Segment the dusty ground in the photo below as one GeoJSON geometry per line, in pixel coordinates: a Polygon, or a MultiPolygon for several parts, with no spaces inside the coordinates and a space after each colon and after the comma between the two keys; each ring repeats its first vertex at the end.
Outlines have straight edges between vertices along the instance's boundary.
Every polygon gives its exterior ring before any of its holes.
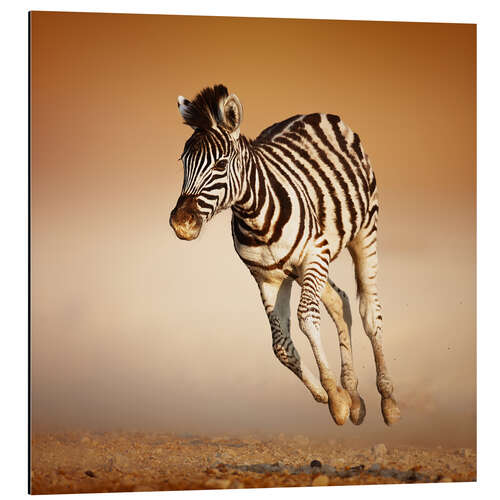
{"type": "Polygon", "coordinates": [[[352,449],[332,441],[315,441],[303,436],[279,436],[268,438],[252,436],[207,438],[199,436],[182,437],[169,434],[147,433],[75,433],[35,434],[32,440],[32,494],[202,489],[221,488],[240,488],[390,483],[476,481],[476,452],[470,449],[416,448],[388,448],[381,443],[370,448],[352,449]]]}

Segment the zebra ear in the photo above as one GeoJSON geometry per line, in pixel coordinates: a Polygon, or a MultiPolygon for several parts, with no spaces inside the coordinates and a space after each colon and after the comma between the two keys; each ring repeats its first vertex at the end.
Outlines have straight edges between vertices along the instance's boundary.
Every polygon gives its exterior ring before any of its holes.
{"type": "MultiPolygon", "coordinates": [[[[177,102],[179,111],[183,119],[186,124],[188,122],[189,114],[188,109],[191,104],[189,100],[182,96],[178,96],[177,102]]],[[[192,128],[196,128],[197,127],[193,127],[191,124],[192,128]]]]}
{"type": "Polygon", "coordinates": [[[234,139],[238,138],[240,134],[240,126],[243,114],[242,106],[238,98],[235,94],[231,94],[224,100],[223,107],[223,124],[226,129],[230,132],[234,139]]]}

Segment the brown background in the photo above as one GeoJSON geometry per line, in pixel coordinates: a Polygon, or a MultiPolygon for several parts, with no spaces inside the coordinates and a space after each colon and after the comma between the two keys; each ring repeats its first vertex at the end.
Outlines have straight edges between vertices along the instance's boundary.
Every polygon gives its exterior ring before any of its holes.
{"type": "MultiPolygon", "coordinates": [[[[145,429],[192,433],[293,432],[356,441],[472,446],[475,442],[476,351],[475,332],[475,114],[476,30],[474,25],[255,19],[166,16],[48,13],[32,13],[32,255],[32,421],[34,430],[82,429],[145,429]],[[222,213],[205,228],[198,240],[188,243],[177,240],[167,221],[182,183],[182,165],[177,160],[191,131],[181,123],[175,100],[180,93],[191,99],[202,87],[221,82],[239,96],[244,108],[243,133],[253,138],[265,127],[296,113],[327,112],[338,114],[360,135],[377,174],[381,199],[380,290],[384,308],[386,356],[395,381],[404,419],[390,430],[382,423],[370,345],[355,313],[353,332],[355,362],[368,412],[364,425],[336,428],[325,406],[316,404],[302,385],[272,354],[270,332],[255,283],[234,252],[230,232],[230,212],[222,213]]],[[[331,277],[350,294],[353,309],[357,312],[352,265],[345,254],[332,266],[331,277]]],[[[333,368],[339,369],[338,345],[333,324],[324,314],[323,337],[333,368]]],[[[302,358],[313,368],[312,354],[292,315],[292,332],[302,358]]]]}

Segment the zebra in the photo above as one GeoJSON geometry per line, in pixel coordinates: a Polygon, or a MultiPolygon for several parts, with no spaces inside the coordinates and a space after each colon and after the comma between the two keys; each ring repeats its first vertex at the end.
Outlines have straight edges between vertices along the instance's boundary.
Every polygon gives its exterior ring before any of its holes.
{"type": "Polygon", "coordinates": [[[381,408],[384,422],[390,426],[399,420],[400,414],[382,349],[382,314],[377,289],[377,226],[379,206],[375,176],[358,136],[337,116],[329,114],[298,114],[265,129],[252,141],[239,132],[244,111],[238,97],[221,84],[203,89],[191,102],[183,96],[178,97],[178,108],[183,119],[194,131],[186,142],[180,159],[183,163],[184,177],[181,193],[169,219],[178,239],[189,240],[197,238],[203,225],[223,209],[232,208],[232,234],[235,250],[256,281],[271,329],[273,351],[279,361],[299,378],[318,402],[327,404],[337,426],[344,424],[348,416],[355,425],[361,424],[366,414],[365,402],[358,392],[358,379],[354,370],[351,345],[351,311],[348,296],[328,277],[330,264],[346,246],[354,263],[359,309],[365,331],[371,342],[376,366],[376,384],[381,397],[381,408]],[[310,343],[319,372],[319,381],[302,361],[290,335],[290,290],[295,280],[301,288],[297,315],[300,328],[310,343]],[[341,356],[341,388],[337,383],[324,351],[320,335],[320,300],[337,327],[341,356]]]}

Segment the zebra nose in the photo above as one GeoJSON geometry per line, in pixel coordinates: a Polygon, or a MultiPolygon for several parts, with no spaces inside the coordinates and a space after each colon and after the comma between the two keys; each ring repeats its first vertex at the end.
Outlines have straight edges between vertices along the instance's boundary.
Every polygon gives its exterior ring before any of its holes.
{"type": "Polygon", "coordinates": [[[170,214],[170,224],[176,234],[180,239],[191,240],[197,237],[201,229],[202,223],[202,219],[198,212],[197,206],[195,198],[191,196],[181,195],[175,207],[170,214]]]}

